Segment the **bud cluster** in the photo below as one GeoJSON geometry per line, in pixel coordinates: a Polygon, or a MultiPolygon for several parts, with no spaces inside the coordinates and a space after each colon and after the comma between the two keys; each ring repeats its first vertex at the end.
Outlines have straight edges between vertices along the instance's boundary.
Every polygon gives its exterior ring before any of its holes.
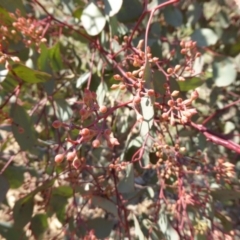
{"type": "Polygon", "coordinates": [[[235,165],[229,162],[226,162],[222,159],[218,159],[216,166],[215,165],[214,170],[216,173],[216,177],[217,181],[224,180],[228,182],[230,182],[230,178],[231,179],[235,177],[235,165]]]}
{"type": "Polygon", "coordinates": [[[197,51],[196,41],[181,41],[180,44],[181,50],[181,54],[184,55],[185,60],[185,64],[183,65],[178,64],[173,68],[171,67],[167,69],[167,73],[171,76],[173,76],[179,81],[185,81],[185,76],[184,78],[183,73],[189,73],[187,74],[191,76],[194,72],[192,64],[195,60],[201,56],[200,52],[197,51]]]}
{"type": "Polygon", "coordinates": [[[9,46],[11,42],[17,43],[22,41],[28,49],[32,45],[39,47],[41,43],[45,43],[47,40],[43,36],[43,27],[41,26],[41,22],[29,17],[22,17],[20,11],[16,9],[16,13],[9,13],[11,20],[4,21],[4,17],[0,22],[1,26],[0,27],[0,64],[5,64],[6,69],[8,69],[9,61],[19,62],[21,60],[17,56],[13,56],[12,53],[10,55],[11,50],[8,50],[9,46]]]}
{"type": "MultiPolygon", "coordinates": [[[[177,118],[181,124],[185,124],[190,121],[191,117],[197,113],[197,110],[194,108],[189,108],[190,105],[191,107],[192,102],[198,98],[198,93],[196,90],[192,92],[190,99],[183,100],[182,98],[177,98],[176,100],[172,99],[170,99],[167,103],[168,107],[169,105],[169,110],[163,113],[162,114],[161,116],[162,120],[166,121],[170,120],[170,124],[173,125],[175,124],[177,118]]],[[[172,96],[177,96],[177,92],[176,94],[175,91],[172,94],[172,96]]]]}
{"type": "MultiPolygon", "coordinates": [[[[80,127],[78,138],[77,140],[73,140],[69,138],[66,139],[66,141],[72,143],[74,148],[74,146],[85,143],[91,143],[93,148],[97,148],[101,146],[105,141],[110,149],[115,146],[119,145],[118,139],[114,137],[110,129],[103,124],[104,123],[99,124],[99,122],[103,120],[105,124],[106,114],[109,109],[105,106],[99,106],[96,93],[89,90],[85,88],[83,96],[83,99],[80,105],[80,109],[79,112],[81,121],[85,126],[84,122],[87,120],[89,127],[80,127]],[[89,125],[89,121],[92,122],[89,125]]],[[[68,152],[65,157],[65,154],[58,154],[55,158],[55,162],[60,163],[66,158],[68,161],[72,161],[75,168],[82,165],[79,161],[78,157],[76,157],[76,151],[68,152]]],[[[62,122],[58,120],[56,120],[52,123],[52,127],[57,129],[63,127],[69,127],[68,124],[62,122]]]]}

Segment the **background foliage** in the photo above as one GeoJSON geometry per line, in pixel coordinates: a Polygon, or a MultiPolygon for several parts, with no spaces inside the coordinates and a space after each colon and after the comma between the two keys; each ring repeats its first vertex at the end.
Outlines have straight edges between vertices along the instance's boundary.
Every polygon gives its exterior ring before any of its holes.
{"type": "Polygon", "coordinates": [[[98,1],[76,0],[10,0],[6,1],[0,0],[0,144],[0,209],[1,213],[0,234],[3,239],[164,239],[239,239],[240,213],[239,203],[240,139],[239,98],[240,94],[239,73],[240,49],[240,11],[233,0],[169,0],[104,0],[98,1]]]}

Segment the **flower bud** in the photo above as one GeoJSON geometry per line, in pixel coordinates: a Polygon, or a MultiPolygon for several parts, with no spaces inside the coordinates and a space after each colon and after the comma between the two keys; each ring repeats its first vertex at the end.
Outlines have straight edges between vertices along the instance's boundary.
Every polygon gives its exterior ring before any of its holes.
{"type": "Polygon", "coordinates": [[[198,92],[195,90],[191,93],[191,98],[192,100],[196,100],[199,96],[198,92]]]}
{"type": "Polygon", "coordinates": [[[87,128],[82,128],[84,129],[80,130],[80,134],[85,137],[86,135],[87,137],[90,133],[90,130],[87,128]]]}
{"type": "Polygon", "coordinates": [[[92,146],[95,148],[98,148],[100,145],[100,141],[97,139],[96,139],[92,142],[92,146]]]}
{"type": "Polygon", "coordinates": [[[80,159],[76,158],[73,160],[72,166],[76,169],[79,169],[81,165],[81,163],[80,159]]]}
{"type": "Polygon", "coordinates": [[[107,111],[107,107],[106,106],[102,106],[99,108],[99,112],[102,113],[106,113],[107,111]]]}
{"type": "Polygon", "coordinates": [[[73,161],[76,156],[76,150],[75,150],[71,152],[68,152],[66,156],[67,161],[73,161]]]}
{"type": "Polygon", "coordinates": [[[57,154],[55,157],[54,161],[57,163],[60,163],[64,160],[65,154],[57,154]]]}

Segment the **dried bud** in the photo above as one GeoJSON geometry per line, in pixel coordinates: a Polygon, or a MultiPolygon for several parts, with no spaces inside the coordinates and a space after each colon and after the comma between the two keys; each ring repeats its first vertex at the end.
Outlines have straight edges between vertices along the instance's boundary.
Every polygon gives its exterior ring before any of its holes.
{"type": "Polygon", "coordinates": [[[18,131],[20,134],[24,133],[24,129],[22,127],[18,127],[18,131]]]}
{"type": "Polygon", "coordinates": [[[149,89],[147,92],[147,95],[150,96],[154,96],[155,95],[155,91],[153,89],[149,89]]]}
{"type": "Polygon", "coordinates": [[[109,136],[111,134],[111,130],[109,129],[105,129],[104,131],[104,135],[107,136],[109,136]]]}
{"type": "Polygon", "coordinates": [[[62,122],[58,120],[55,120],[52,124],[53,127],[56,128],[60,128],[62,126],[62,122]]]}

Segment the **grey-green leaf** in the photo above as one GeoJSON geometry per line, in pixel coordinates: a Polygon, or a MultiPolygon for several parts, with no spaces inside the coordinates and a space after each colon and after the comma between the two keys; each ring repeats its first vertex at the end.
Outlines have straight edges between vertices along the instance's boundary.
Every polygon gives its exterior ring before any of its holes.
{"type": "Polygon", "coordinates": [[[26,151],[24,150],[29,150],[34,147],[34,146],[36,142],[36,137],[32,122],[31,121],[28,115],[23,107],[17,104],[15,104],[11,106],[10,115],[15,123],[12,124],[12,128],[13,134],[21,149],[21,150],[26,151]]]}
{"type": "Polygon", "coordinates": [[[101,197],[95,196],[93,196],[92,199],[92,203],[97,206],[103,209],[107,212],[112,213],[115,217],[119,217],[118,216],[117,206],[112,202],[107,199],[101,197]]]}
{"type": "Polygon", "coordinates": [[[84,28],[89,35],[93,36],[97,35],[102,31],[105,26],[106,22],[106,20],[100,9],[98,7],[94,2],[90,2],[85,8],[81,16],[81,21],[84,28]]]}
{"type": "Polygon", "coordinates": [[[206,47],[211,45],[215,45],[217,43],[218,39],[218,37],[214,31],[208,28],[203,28],[199,29],[196,29],[192,35],[191,37],[193,41],[196,41],[198,46],[201,47],[206,47]]]}
{"type": "Polygon", "coordinates": [[[231,59],[229,58],[224,59],[219,61],[214,61],[213,64],[213,78],[215,82],[216,86],[220,87],[224,87],[228,86],[234,82],[237,76],[237,71],[235,65],[231,59]]]}
{"type": "Polygon", "coordinates": [[[4,200],[9,189],[9,184],[7,180],[4,176],[0,175],[0,203],[4,200]]]}
{"type": "Polygon", "coordinates": [[[13,209],[13,213],[14,225],[16,228],[21,229],[30,221],[33,212],[34,202],[33,197],[32,197],[27,196],[23,198],[18,200],[15,204],[13,209]]]}
{"type": "Polygon", "coordinates": [[[124,0],[104,0],[104,2],[105,6],[104,11],[107,16],[111,17],[118,13],[121,8],[123,1],[124,0]]]}
{"type": "Polygon", "coordinates": [[[70,119],[73,115],[73,112],[69,104],[63,99],[56,99],[55,101],[56,111],[57,109],[56,114],[58,119],[62,121],[66,121],[70,119]]]}

